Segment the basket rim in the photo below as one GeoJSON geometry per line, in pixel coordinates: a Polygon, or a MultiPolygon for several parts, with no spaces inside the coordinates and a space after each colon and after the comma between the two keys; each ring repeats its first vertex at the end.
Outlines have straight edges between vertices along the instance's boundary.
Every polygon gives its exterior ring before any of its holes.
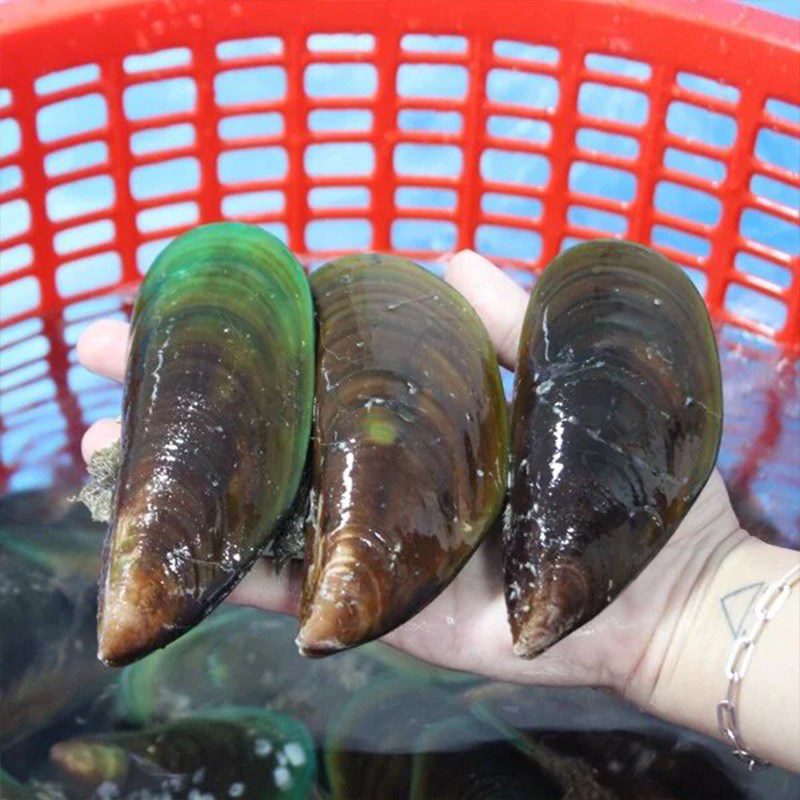
{"type": "MultiPolygon", "coordinates": [[[[776,46],[787,47],[800,53],[800,37],[784,17],[768,10],[728,0],[561,0],[563,4],[577,6],[599,6],[637,12],[644,16],[677,19],[687,23],[767,41],[776,46]]],[[[165,0],[43,0],[37,3],[26,0],[7,0],[0,4],[0,35],[9,36],[85,14],[132,6],[157,7],[165,5],[165,0]]],[[[393,17],[406,4],[406,0],[369,0],[371,5],[391,5],[393,17]]],[[[312,7],[316,5],[341,4],[341,0],[293,0],[293,5],[312,7]]],[[[449,5],[451,0],[428,0],[427,6],[442,8],[449,5]]],[[[204,0],[192,0],[191,5],[201,9],[210,5],[204,0]]],[[[460,4],[476,4],[484,0],[460,0],[460,4]]]]}

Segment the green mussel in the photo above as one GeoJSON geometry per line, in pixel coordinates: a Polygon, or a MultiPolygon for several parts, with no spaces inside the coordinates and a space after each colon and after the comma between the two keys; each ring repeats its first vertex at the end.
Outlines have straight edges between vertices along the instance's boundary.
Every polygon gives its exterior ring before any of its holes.
{"type": "Polygon", "coordinates": [[[507,415],[496,357],[484,327],[470,305],[451,287],[410,260],[380,255],[361,255],[335,259],[311,275],[311,283],[318,316],[317,376],[312,507],[306,551],[307,565],[300,616],[299,648],[305,655],[324,655],[377,638],[412,617],[448,584],[472,553],[500,511],[507,481],[507,415]]]}
{"type": "Polygon", "coordinates": [[[291,800],[305,800],[315,780],[316,762],[313,742],[303,725],[289,717],[266,711],[229,707],[142,731],[92,735],[62,741],[52,747],[50,757],[61,774],[86,797],[204,797],[291,800]]]}
{"type": "Polygon", "coordinates": [[[558,256],[547,268],[533,290],[523,326],[513,400],[510,493],[504,528],[505,593],[516,653],[530,658],[597,614],[633,580],[669,539],[704,486],[715,464],[721,434],[722,402],[720,368],[713,332],[703,300],[683,271],[663,257],[640,245],[617,241],[597,241],[580,245],[558,256]]]}
{"type": "Polygon", "coordinates": [[[314,362],[313,308],[308,283],[300,264],[276,238],[256,227],[231,222],[202,226],[178,238],[165,249],[145,277],[134,308],[123,406],[122,463],[105,551],[100,593],[99,657],[113,666],[127,663],[178,637],[219,603],[268,543],[292,509],[308,453],[313,400],[314,362]]]}

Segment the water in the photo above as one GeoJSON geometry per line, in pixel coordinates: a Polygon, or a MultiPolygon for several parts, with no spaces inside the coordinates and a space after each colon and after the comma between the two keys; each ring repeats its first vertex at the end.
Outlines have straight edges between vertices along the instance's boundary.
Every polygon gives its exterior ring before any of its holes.
{"type": "Polygon", "coordinates": [[[562,797],[569,788],[579,797],[649,798],[655,796],[702,798],[793,798],[800,787],[800,777],[776,770],[750,775],[729,756],[724,746],[705,737],[671,727],[600,691],[513,686],[428,666],[385,645],[372,644],[322,660],[302,659],[295,650],[296,620],[251,609],[223,606],[186,637],[123,671],[106,669],[94,659],[94,584],[103,529],[65,499],[74,490],[63,485],[45,492],[19,493],[0,498],[0,609],[4,618],[2,768],[37,791],[38,798],[255,797],[253,764],[267,787],[302,788],[313,779],[315,793],[279,796],[346,797],[445,797],[463,773],[469,786],[495,787],[497,797],[562,797]],[[177,754],[198,726],[202,736],[186,752],[200,752],[202,761],[183,760],[183,769],[154,771],[144,765],[156,752],[177,754]],[[143,745],[122,774],[116,765],[122,751],[108,749],[113,740],[130,748],[143,745]],[[27,609],[13,597],[13,586],[22,584],[37,600],[27,609]],[[240,739],[232,733],[244,716],[255,733],[240,739]],[[526,786],[526,795],[513,794],[516,780],[526,786]]]}

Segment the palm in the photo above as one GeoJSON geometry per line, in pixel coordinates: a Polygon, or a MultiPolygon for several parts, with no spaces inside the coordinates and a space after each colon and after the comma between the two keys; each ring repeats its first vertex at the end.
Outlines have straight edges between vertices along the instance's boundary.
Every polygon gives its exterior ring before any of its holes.
{"type": "MultiPolygon", "coordinates": [[[[600,615],[532,661],[524,661],[513,654],[503,594],[502,570],[497,532],[492,533],[446,590],[416,616],[383,639],[390,644],[434,664],[508,680],[525,682],[601,685],[625,689],[635,678],[641,686],[634,694],[646,692],[660,665],[658,654],[670,636],[699,571],[724,540],[737,534],[738,526],[720,477],[716,472],[676,534],[638,578],[600,615]]],[[[483,320],[503,362],[513,367],[521,322],[527,302],[525,292],[486,260],[466,251],[452,258],[445,277],[472,303],[483,320]]],[[[299,594],[299,575],[288,569],[278,576],[269,562],[261,560],[230,596],[235,602],[295,613],[299,594]]],[[[124,373],[127,324],[102,321],[88,328],[79,342],[79,357],[86,368],[120,381],[124,373]]],[[[92,426],[84,438],[85,457],[120,434],[118,424],[106,419],[92,426]]]]}

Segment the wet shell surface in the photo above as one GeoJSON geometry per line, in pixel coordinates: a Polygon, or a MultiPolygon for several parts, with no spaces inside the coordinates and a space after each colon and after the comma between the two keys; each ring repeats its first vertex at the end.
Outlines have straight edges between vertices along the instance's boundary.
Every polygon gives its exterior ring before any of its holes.
{"type": "Polygon", "coordinates": [[[504,527],[505,593],[516,653],[530,658],[596,615],[627,586],[667,542],[708,480],[717,456],[722,424],[721,378],[715,339],[703,300],[681,269],[645,247],[615,240],[582,244],[560,255],[546,268],[531,296],[522,332],[513,404],[510,492],[504,527]]]}
{"type": "Polygon", "coordinates": [[[311,520],[307,538],[307,565],[300,616],[299,648],[305,655],[324,655],[377,638],[411,618],[448,584],[472,553],[501,509],[507,474],[507,415],[496,357],[484,327],[468,303],[447,284],[411,261],[389,256],[361,255],[337,259],[312,274],[311,282],[318,318],[316,407],[311,520]]]}
{"type": "Polygon", "coordinates": [[[123,407],[122,461],[112,518],[106,542],[100,590],[99,657],[111,665],[125,664],[172,640],[191,627],[222,600],[269,541],[293,505],[308,451],[313,402],[314,360],[313,308],[308,282],[298,262],[276,238],[254,226],[226,223],[199,227],[166,247],[143,281],[134,310],[123,407]]]}

